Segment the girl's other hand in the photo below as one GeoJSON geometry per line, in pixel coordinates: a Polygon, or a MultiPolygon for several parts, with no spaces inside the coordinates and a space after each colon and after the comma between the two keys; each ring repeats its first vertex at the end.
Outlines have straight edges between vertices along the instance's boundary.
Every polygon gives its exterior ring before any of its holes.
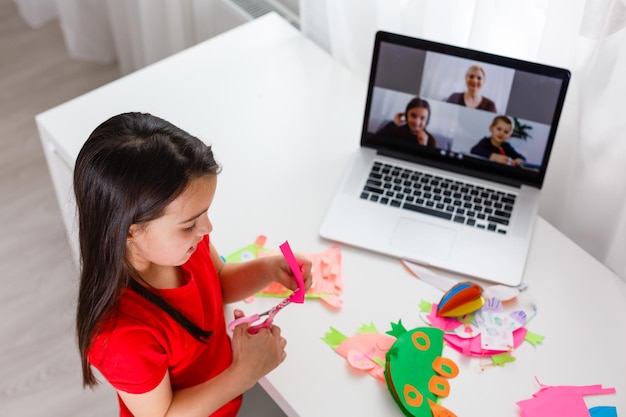
{"type": "Polygon", "coordinates": [[[425,146],[428,144],[428,137],[427,133],[423,130],[418,130],[416,133],[417,140],[420,145],[425,146]]]}
{"type": "MultiPolygon", "coordinates": [[[[248,330],[250,324],[244,323],[239,325],[234,329],[231,341],[232,341],[233,360],[231,367],[234,367],[241,376],[248,379],[248,385],[251,387],[261,378],[274,369],[284,361],[286,357],[285,347],[287,342],[285,338],[281,336],[281,328],[273,324],[270,329],[264,328],[260,329],[256,334],[250,334],[248,330]]],[[[245,316],[241,310],[235,310],[234,314],[235,319],[245,316]]]]}
{"type": "Polygon", "coordinates": [[[489,158],[491,161],[503,164],[508,164],[509,162],[509,157],[505,155],[494,153],[492,153],[489,158]]]}

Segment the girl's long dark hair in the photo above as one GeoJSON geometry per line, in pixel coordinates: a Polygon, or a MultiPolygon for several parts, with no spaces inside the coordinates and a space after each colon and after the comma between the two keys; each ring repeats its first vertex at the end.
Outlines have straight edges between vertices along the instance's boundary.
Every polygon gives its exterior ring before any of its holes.
{"type": "Polygon", "coordinates": [[[160,118],[144,113],[125,113],[110,118],[97,127],[88,138],[78,155],[74,171],[74,189],[77,205],[81,268],[77,312],[77,335],[82,364],[83,384],[88,387],[97,384],[87,359],[92,342],[102,320],[114,313],[123,290],[129,287],[168,313],[198,340],[206,340],[212,333],[198,327],[156,293],[136,283],[132,278],[140,276],[126,260],[126,241],[131,224],[145,224],[162,216],[167,205],[182,193],[192,179],[202,176],[218,175],[220,167],[215,160],[211,148],[195,137],[160,118]]]}

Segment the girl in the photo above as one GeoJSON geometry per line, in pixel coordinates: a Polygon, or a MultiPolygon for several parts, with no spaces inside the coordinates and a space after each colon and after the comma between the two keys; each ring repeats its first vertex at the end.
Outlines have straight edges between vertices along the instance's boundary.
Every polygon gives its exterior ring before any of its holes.
{"type": "MultiPolygon", "coordinates": [[[[74,175],[74,187],[78,210],[81,265],[77,318],[77,334],[82,363],[84,385],[92,387],[98,383],[90,366],[95,367],[117,391],[121,416],[236,416],[243,393],[285,359],[285,341],[278,326],[249,335],[246,325],[237,326],[230,340],[226,332],[223,304],[243,299],[276,281],[293,290],[297,285],[284,258],[276,256],[238,264],[224,264],[208,237],[213,228],[207,214],[215,194],[220,167],[214,159],[211,147],[166,121],[148,114],[128,113],[112,117],[94,130],[78,155],[74,175]]],[[[297,257],[307,289],[311,284],[311,262],[297,257]]],[[[236,310],[235,319],[244,315],[236,310]]]]}
{"type": "Polygon", "coordinates": [[[399,112],[394,116],[394,120],[388,123],[379,130],[378,133],[385,135],[407,139],[422,146],[437,147],[437,142],[434,136],[427,131],[426,129],[430,116],[430,106],[427,101],[417,97],[415,97],[407,103],[405,112],[399,112]]]}

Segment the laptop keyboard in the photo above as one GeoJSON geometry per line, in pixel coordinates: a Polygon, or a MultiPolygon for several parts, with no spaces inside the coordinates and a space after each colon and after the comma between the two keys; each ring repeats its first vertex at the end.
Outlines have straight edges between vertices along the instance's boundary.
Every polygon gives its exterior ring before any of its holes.
{"type": "Polygon", "coordinates": [[[513,194],[456,180],[376,161],[371,170],[367,181],[360,196],[363,199],[382,204],[422,213],[469,226],[506,235],[516,196],[513,194]]]}

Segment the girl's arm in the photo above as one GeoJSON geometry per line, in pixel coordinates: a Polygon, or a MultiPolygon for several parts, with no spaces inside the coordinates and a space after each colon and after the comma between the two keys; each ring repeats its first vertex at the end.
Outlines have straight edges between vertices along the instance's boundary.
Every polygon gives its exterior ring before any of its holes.
{"type": "Polygon", "coordinates": [[[233,373],[228,370],[214,378],[199,385],[181,390],[173,393],[168,371],[158,386],[151,391],[141,394],[132,394],[117,390],[122,400],[135,417],[166,416],[170,417],[181,416],[189,417],[196,416],[208,416],[225,404],[250,388],[243,379],[237,378],[233,373]]]}
{"type": "MultiPolygon", "coordinates": [[[[297,284],[286,261],[282,255],[271,256],[240,263],[224,263],[214,246],[210,244],[211,256],[220,278],[224,303],[239,301],[253,295],[273,282],[278,282],[292,290],[297,289],[297,284]]],[[[303,277],[306,290],[310,288],[312,282],[311,267],[311,262],[302,256],[295,255],[303,277]]]]}
{"type": "MultiPolygon", "coordinates": [[[[149,392],[141,394],[132,394],[117,390],[118,394],[135,417],[205,417],[212,414],[222,406],[251,388],[262,377],[282,363],[286,356],[284,349],[287,341],[281,336],[281,328],[275,325],[268,329],[263,329],[253,335],[248,333],[247,325],[239,325],[234,330],[232,339],[233,361],[229,368],[215,377],[205,382],[189,388],[172,391],[169,372],[165,374],[158,386],[149,392]]],[[[235,311],[235,318],[243,316],[243,312],[235,311]]]]}

